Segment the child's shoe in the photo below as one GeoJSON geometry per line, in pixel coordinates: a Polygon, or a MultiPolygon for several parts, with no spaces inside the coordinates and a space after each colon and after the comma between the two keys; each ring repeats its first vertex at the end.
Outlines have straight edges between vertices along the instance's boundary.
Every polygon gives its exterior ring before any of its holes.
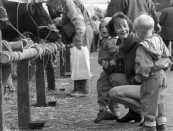
{"type": "Polygon", "coordinates": [[[157,131],[168,131],[166,125],[164,124],[160,125],[157,125],[156,127],[157,131]]]}
{"type": "Polygon", "coordinates": [[[157,131],[155,127],[143,126],[143,127],[137,130],[138,131],[157,131]]]}

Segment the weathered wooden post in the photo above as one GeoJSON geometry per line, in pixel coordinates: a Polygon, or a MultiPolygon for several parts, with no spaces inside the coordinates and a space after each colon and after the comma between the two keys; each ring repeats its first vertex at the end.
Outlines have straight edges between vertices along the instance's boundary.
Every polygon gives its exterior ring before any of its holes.
{"type": "MultiPolygon", "coordinates": [[[[56,106],[56,101],[51,101],[47,102],[46,95],[45,79],[45,64],[43,63],[46,63],[44,58],[45,58],[44,56],[41,60],[41,58],[37,58],[36,63],[36,86],[37,98],[37,102],[36,106],[40,107],[43,106],[56,106]]],[[[48,79],[48,85],[50,86],[52,85],[55,91],[55,84],[54,69],[53,70],[50,66],[52,65],[47,65],[50,67],[47,70],[48,76],[46,76],[51,78],[49,78],[48,79]],[[54,77],[49,77],[52,75],[54,77]],[[51,74],[49,73],[53,73],[53,75],[51,74]],[[52,78],[54,80],[49,79],[52,78]],[[49,83],[52,82],[54,83],[49,83]]],[[[51,64],[50,60],[47,59],[45,60],[48,60],[48,64],[51,64]]]]}
{"type": "Polygon", "coordinates": [[[44,61],[43,57],[41,60],[41,58],[37,58],[36,63],[36,84],[37,100],[37,106],[41,107],[42,106],[47,106],[46,94],[45,79],[45,74],[44,65],[44,61]]]}
{"type": "MultiPolygon", "coordinates": [[[[3,97],[4,90],[2,84],[2,67],[0,64],[0,130],[3,131],[4,131],[4,95],[3,97]]],[[[2,0],[0,0],[0,52],[2,52],[2,37],[1,30],[8,20],[6,10],[2,7],[3,3],[2,0]]]]}
{"type": "MultiPolygon", "coordinates": [[[[2,67],[0,64],[0,130],[3,131],[4,131],[4,100],[3,93],[2,78],[2,67]]],[[[2,39],[1,30],[0,33],[0,53],[2,50],[2,39]]]]}
{"type": "Polygon", "coordinates": [[[22,60],[24,61],[20,61],[18,62],[17,71],[18,78],[17,80],[17,84],[18,90],[17,88],[18,98],[18,120],[19,128],[26,129],[30,129],[30,120],[31,122],[30,113],[30,102],[29,85],[29,60],[22,60]]]}
{"type": "Polygon", "coordinates": [[[52,59],[51,56],[46,55],[45,57],[44,55],[44,62],[46,67],[47,75],[48,90],[54,90],[55,92],[55,81],[54,68],[52,64],[51,59],[52,59]]]}

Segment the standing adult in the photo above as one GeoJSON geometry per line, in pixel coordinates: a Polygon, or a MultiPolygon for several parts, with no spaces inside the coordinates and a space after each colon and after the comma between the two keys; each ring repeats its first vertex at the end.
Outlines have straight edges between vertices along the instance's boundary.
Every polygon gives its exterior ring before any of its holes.
{"type": "MultiPolygon", "coordinates": [[[[62,6],[63,10],[62,17],[62,42],[65,44],[70,44],[72,43],[76,48],[80,50],[81,48],[81,46],[87,46],[89,51],[90,51],[90,46],[92,42],[93,36],[93,31],[91,27],[91,21],[87,11],[84,7],[80,0],[57,0],[57,4],[58,6],[62,6]]],[[[88,96],[90,92],[90,81],[89,79],[87,80],[75,80],[74,83],[74,89],[71,93],[71,96],[76,97],[88,96]]]]}
{"type": "MultiPolygon", "coordinates": [[[[161,36],[163,40],[167,47],[168,47],[170,42],[172,42],[173,44],[173,18],[172,20],[173,12],[173,0],[171,0],[170,3],[170,7],[167,8],[162,11],[160,18],[160,22],[159,22],[162,27],[161,32],[161,36]]],[[[172,49],[171,47],[171,55],[173,58],[173,45],[171,45],[172,49]]],[[[173,65],[170,70],[173,71],[173,65]]]]}
{"type": "Polygon", "coordinates": [[[112,17],[115,13],[119,12],[123,12],[122,0],[111,0],[108,5],[106,12],[105,17],[112,17]]]}
{"type": "Polygon", "coordinates": [[[108,17],[112,17],[115,13],[119,12],[123,12],[125,15],[129,17],[133,24],[135,18],[137,18],[140,14],[145,13],[149,14],[150,15],[151,15],[155,22],[155,30],[157,33],[160,32],[161,28],[160,29],[159,21],[156,11],[154,3],[153,4],[152,0],[111,0],[108,6],[106,16],[108,17]]]}

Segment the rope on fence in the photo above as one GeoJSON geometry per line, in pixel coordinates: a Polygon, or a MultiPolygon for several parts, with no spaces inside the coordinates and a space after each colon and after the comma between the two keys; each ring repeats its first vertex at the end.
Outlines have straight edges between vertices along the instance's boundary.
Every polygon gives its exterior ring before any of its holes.
{"type": "Polygon", "coordinates": [[[51,59],[53,59],[53,55],[59,51],[62,47],[60,43],[47,43],[43,42],[38,44],[39,43],[34,43],[30,41],[29,40],[29,44],[24,48],[23,52],[17,51],[15,51],[13,52],[10,46],[7,41],[3,41],[4,46],[9,50],[6,51],[2,51],[0,55],[1,55],[0,62],[2,64],[8,64],[20,61],[21,60],[27,59],[34,58],[34,59],[39,57],[41,58],[45,55],[51,55],[51,59]]]}

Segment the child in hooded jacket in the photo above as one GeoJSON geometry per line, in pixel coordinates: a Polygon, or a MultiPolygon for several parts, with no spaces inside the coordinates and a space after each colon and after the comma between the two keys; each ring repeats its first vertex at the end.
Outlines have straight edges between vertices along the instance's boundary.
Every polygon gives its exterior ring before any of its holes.
{"type": "Polygon", "coordinates": [[[164,102],[166,83],[166,78],[165,74],[164,69],[169,67],[171,64],[171,62],[169,58],[169,52],[162,39],[159,35],[153,33],[154,27],[154,20],[149,16],[145,14],[141,15],[135,19],[134,24],[135,31],[137,35],[141,40],[141,41],[138,48],[136,52],[135,67],[136,76],[135,77],[135,83],[143,83],[141,84],[140,95],[140,100],[142,104],[141,109],[142,114],[144,117],[145,123],[143,127],[138,130],[139,131],[167,131],[166,125],[167,119],[166,121],[164,102]]]}
{"type": "Polygon", "coordinates": [[[117,37],[111,37],[109,36],[107,27],[106,27],[111,18],[107,17],[103,19],[100,24],[100,31],[102,38],[101,44],[99,48],[98,59],[98,63],[104,68],[102,69],[108,73],[112,73],[114,72],[113,70],[116,65],[116,61],[115,56],[117,55],[119,48],[116,44],[117,42],[117,37]]]}
{"type": "Polygon", "coordinates": [[[118,55],[119,47],[117,44],[117,38],[115,37],[110,37],[108,32],[107,25],[111,19],[112,18],[106,17],[101,21],[100,26],[100,33],[102,36],[102,40],[99,48],[98,59],[98,63],[102,66],[103,70],[103,72],[101,72],[100,77],[97,82],[97,89],[98,97],[99,113],[97,114],[97,118],[93,121],[96,123],[103,120],[104,119],[108,118],[109,119],[115,119],[120,115],[118,103],[116,106],[115,104],[116,112],[112,113],[113,114],[109,113],[108,107],[109,103],[109,99],[108,92],[112,86],[103,86],[110,81],[109,80],[109,75],[115,71],[117,65],[116,58],[115,60],[117,53],[118,55]],[[102,88],[98,88],[101,84],[102,86],[102,88]],[[104,90],[108,90],[107,92],[104,90]]]}

